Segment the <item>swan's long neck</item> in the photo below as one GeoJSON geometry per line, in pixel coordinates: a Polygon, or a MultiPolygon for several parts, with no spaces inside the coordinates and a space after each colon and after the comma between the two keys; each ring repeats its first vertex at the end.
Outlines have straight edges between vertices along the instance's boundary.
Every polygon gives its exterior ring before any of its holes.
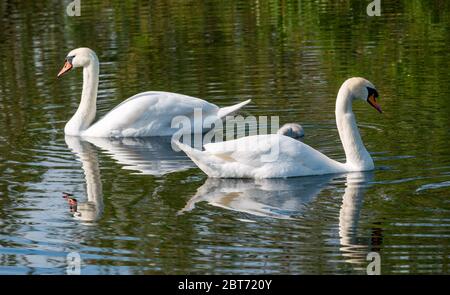
{"type": "Polygon", "coordinates": [[[346,156],[346,164],[350,170],[355,171],[373,170],[374,164],[372,159],[365,147],[363,143],[356,123],[354,114],[352,110],[352,105],[353,97],[351,92],[345,84],[339,90],[336,102],[336,122],[340,137],[346,156]]]}
{"type": "Polygon", "coordinates": [[[96,104],[99,74],[99,64],[97,58],[94,56],[92,56],[89,65],[83,68],[83,86],[80,104],[76,112],[66,125],[65,128],[65,134],[70,135],[79,135],[91,125],[95,118],[96,112],[96,104]]]}

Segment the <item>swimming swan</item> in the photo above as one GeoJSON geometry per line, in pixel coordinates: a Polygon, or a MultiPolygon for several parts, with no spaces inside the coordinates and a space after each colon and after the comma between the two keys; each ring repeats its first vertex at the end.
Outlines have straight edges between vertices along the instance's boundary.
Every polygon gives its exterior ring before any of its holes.
{"type": "MultiPolygon", "coordinates": [[[[193,123],[194,109],[202,109],[202,119],[213,121],[224,118],[238,110],[252,100],[248,100],[232,106],[222,108],[201,99],[175,93],[155,91],[139,93],[122,102],[94,124],[93,123],[96,113],[96,105],[99,76],[99,61],[94,51],[88,48],[79,48],[71,51],[67,56],[63,67],[57,76],[61,76],[74,68],[83,67],[83,87],[80,104],[76,112],[66,125],[64,131],[66,135],[93,137],[135,137],[158,136],[171,136],[178,130],[171,127],[172,119],[177,116],[187,116],[193,123]]],[[[208,130],[200,128],[203,132],[208,130]]]]}
{"type": "Polygon", "coordinates": [[[346,163],[340,163],[329,158],[320,152],[305,144],[290,137],[278,134],[256,135],[241,138],[234,140],[216,143],[209,143],[204,146],[205,151],[196,150],[182,143],[175,141],[176,145],[188,155],[198,167],[210,177],[221,178],[279,178],[347,172],[365,171],[374,170],[374,164],[361,139],[352,109],[352,103],[356,100],[364,100],[381,113],[381,109],[376,100],[378,93],[373,84],[364,78],[350,78],[343,83],[338,92],[335,111],[337,126],[346,157],[346,163]]]}

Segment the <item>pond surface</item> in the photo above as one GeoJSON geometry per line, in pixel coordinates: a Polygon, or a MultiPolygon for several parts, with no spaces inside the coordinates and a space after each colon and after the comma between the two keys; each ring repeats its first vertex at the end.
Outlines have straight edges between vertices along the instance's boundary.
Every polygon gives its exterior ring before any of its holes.
{"type": "Polygon", "coordinates": [[[450,1],[382,1],[381,17],[367,17],[365,1],[237,1],[81,1],[81,17],[69,17],[64,12],[69,1],[0,2],[0,274],[66,274],[67,253],[76,252],[82,256],[82,274],[366,274],[368,252],[380,253],[382,274],[408,274],[449,273],[450,257],[450,34],[450,1]],[[230,105],[252,97],[253,102],[244,109],[243,115],[280,116],[280,123],[299,122],[304,126],[306,143],[337,160],[345,159],[334,121],[334,102],[340,84],[350,76],[363,76],[374,82],[380,93],[381,115],[363,103],[354,106],[362,137],[375,162],[374,172],[272,180],[210,180],[182,153],[173,152],[165,138],[84,141],[63,135],[63,127],[78,107],[81,91],[82,71],[73,71],[57,81],[56,76],[69,50],[86,45],[96,51],[101,62],[98,110],[99,117],[128,97],[146,90],[165,90],[203,98],[220,106],[230,105]],[[74,217],[61,192],[71,192],[78,200],[78,214],[74,217]]]}

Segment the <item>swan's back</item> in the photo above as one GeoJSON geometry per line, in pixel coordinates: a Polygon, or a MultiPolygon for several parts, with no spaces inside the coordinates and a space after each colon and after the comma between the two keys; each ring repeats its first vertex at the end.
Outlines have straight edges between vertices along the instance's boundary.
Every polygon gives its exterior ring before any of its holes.
{"type": "Polygon", "coordinates": [[[118,105],[90,127],[82,134],[83,136],[104,137],[116,137],[156,136],[172,135],[174,130],[171,126],[172,119],[177,116],[185,116],[190,119],[193,119],[194,109],[198,109],[202,111],[203,117],[217,114],[219,108],[215,105],[201,99],[180,94],[160,91],[150,91],[137,94],[129,98],[118,105]]]}
{"type": "Polygon", "coordinates": [[[175,102],[183,104],[188,104],[197,107],[206,107],[208,110],[213,109],[218,110],[217,106],[206,101],[202,99],[181,94],[169,92],[161,91],[148,91],[146,92],[139,93],[127,99],[120,103],[109,112],[111,112],[120,107],[126,104],[136,100],[142,99],[149,100],[154,102],[160,99],[164,99],[171,102],[175,102]]]}
{"type": "Polygon", "coordinates": [[[269,178],[286,177],[310,175],[319,175],[331,173],[337,173],[345,171],[344,165],[333,160],[321,153],[315,150],[308,145],[289,137],[277,134],[271,134],[267,135],[257,135],[245,137],[236,140],[206,144],[204,152],[199,151],[182,144],[180,146],[207,175],[211,177],[232,178],[269,178]]]}

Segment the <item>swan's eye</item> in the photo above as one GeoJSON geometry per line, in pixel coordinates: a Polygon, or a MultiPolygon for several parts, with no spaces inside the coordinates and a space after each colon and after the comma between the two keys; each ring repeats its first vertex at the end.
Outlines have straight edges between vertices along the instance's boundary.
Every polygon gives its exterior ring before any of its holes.
{"type": "Polygon", "coordinates": [[[379,96],[377,90],[369,87],[367,87],[368,91],[368,93],[367,102],[373,107],[380,113],[382,113],[382,112],[381,108],[377,102],[376,98],[380,97],[379,96]]]}
{"type": "Polygon", "coordinates": [[[71,64],[72,64],[72,61],[75,56],[74,55],[72,56],[68,56],[66,57],[66,61],[71,64]]]}
{"type": "Polygon", "coordinates": [[[367,99],[372,96],[374,96],[376,98],[380,97],[379,96],[379,95],[376,89],[369,87],[367,87],[368,92],[368,96],[367,99]]]}
{"type": "Polygon", "coordinates": [[[67,56],[65,60],[64,66],[63,67],[58,74],[57,77],[59,77],[71,70],[73,67],[72,61],[75,56],[67,56]]]}

